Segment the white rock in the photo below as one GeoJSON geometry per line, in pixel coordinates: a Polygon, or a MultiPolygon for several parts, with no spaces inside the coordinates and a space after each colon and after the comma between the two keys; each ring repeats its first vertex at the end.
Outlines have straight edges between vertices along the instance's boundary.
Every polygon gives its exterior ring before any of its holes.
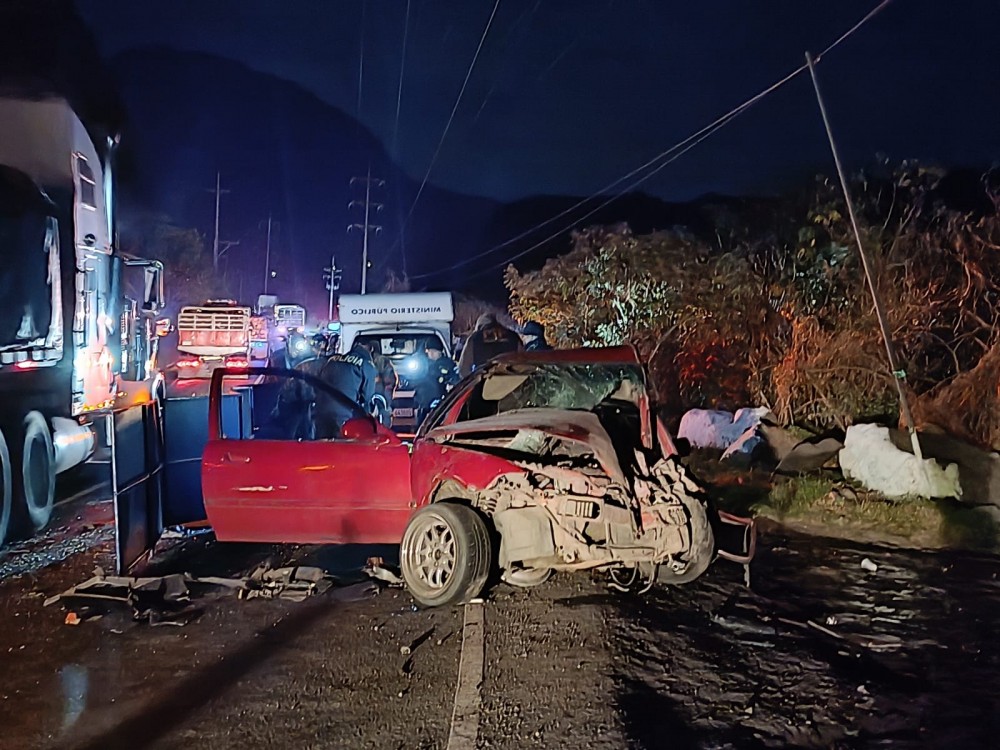
{"type": "Polygon", "coordinates": [[[840,464],[845,476],[859,482],[868,489],[874,490],[892,498],[911,496],[931,498],[961,497],[958,464],[950,464],[945,468],[932,459],[921,460],[912,454],[898,449],[892,442],[888,428],[873,424],[859,424],[848,428],[844,446],[839,455],[840,464]]]}
{"type": "Polygon", "coordinates": [[[861,568],[868,572],[877,572],[878,568],[877,564],[868,558],[864,558],[861,562],[861,568]]]}

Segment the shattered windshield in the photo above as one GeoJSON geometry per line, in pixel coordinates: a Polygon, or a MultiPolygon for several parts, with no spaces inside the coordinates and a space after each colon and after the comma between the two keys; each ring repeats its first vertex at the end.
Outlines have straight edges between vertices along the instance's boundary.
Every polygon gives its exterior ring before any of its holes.
{"type": "Polygon", "coordinates": [[[551,364],[511,365],[493,371],[477,384],[463,409],[462,421],[487,417],[524,408],[549,408],[590,411],[606,400],[622,400],[638,405],[645,392],[643,373],[639,366],[626,364],[557,363],[551,364]]]}

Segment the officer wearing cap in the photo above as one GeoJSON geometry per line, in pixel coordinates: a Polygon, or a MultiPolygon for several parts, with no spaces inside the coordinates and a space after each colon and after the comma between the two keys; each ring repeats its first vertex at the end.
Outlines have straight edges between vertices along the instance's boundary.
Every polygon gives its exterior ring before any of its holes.
{"type": "Polygon", "coordinates": [[[522,339],[524,342],[524,349],[529,352],[536,351],[547,351],[552,349],[545,338],[545,330],[543,325],[536,321],[529,321],[521,328],[522,339]]]}
{"type": "Polygon", "coordinates": [[[422,356],[424,373],[420,378],[414,380],[414,400],[418,413],[418,424],[422,420],[433,404],[442,398],[450,387],[454,385],[459,380],[458,367],[454,360],[445,354],[440,341],[435,337],[429,337],[425,343],[422,356]]]}

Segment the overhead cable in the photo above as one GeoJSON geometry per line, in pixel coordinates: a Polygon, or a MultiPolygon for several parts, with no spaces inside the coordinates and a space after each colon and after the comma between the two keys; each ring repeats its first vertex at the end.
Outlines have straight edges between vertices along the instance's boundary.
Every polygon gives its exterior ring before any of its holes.
{"type": "MultiPolygon", "coordinates": [[[[474,256],[463,259],[448,267],[409,277],[413,280],[433,277],[463,267],[516,242],[574,212],[592,201],[605,196],[607,192],[646,170],[650,170],[589,211],[530,247],[476,272],[465,278],[473,278],[518,259],[556,238],[577,224],[593,215],[642,184],[761,100],[809,68],[804,64],[709,124],[598,191],[523,232],[474,256]]],[[[893,1],[884,0],[813,59],[817,64],[824,56],[843,42],[893,1]]]]}
{"type": "Polygon", "coordinates": [[[409,222],[438,158],[464,94],[481,51],[483,47],[501,0],[496,0],[495,4],[468,69],[464,80],[434,153],[415,197],[401,229],[402,232],[409,222]]]}

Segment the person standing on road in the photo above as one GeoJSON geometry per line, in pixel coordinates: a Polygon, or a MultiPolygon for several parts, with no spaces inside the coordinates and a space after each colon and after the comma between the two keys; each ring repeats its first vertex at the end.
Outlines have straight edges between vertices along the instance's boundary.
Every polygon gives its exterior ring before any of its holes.
{"type": "Polygon", "coordinates": [[[450,387],[454,386],[459,381],[458,367],[454,360],[445,354],[440,340],[435,337],[425,343],[420,368],[423,372],[423,376],[414,382],[414,402],[417,412],[417,425],[421,424],[427,413],[434,404],[443,397],[450,387]]]}
{"type": "MultiPolygon", "coordinates": [[[[371,352],[360,343],[356,342],[348,353],[331,355],[326,361],[318,375],[321,380],[342,394],[366,413],[369,413],[375,389],[377,375],[371,352]]],[[[345,405],[328,397],[320,402],[321,417],[328,423],[324,432],[331,433],[334,424],[338,432],[345,422],[356,414],[345,405]]]]}
{"type": "Polygon", "coordinates": [[[522,328],[521,332],[524,343],[524,350],[529,352],[540,351],[548,351],[552,349],[551,345],[545,340],[545,330],[543,325],[536,321],[528,321],[522,328]]]}
{"type": "Polygon", "coordinates": [[[484,313],[477,321],[475,329],[466,342],[459,360],[459,374],[464,377],[491,359],[499,355],[511,352],[521,351],[523,347],[520,337],[513,331],[500,324],[493,313],[484,313]]]}

